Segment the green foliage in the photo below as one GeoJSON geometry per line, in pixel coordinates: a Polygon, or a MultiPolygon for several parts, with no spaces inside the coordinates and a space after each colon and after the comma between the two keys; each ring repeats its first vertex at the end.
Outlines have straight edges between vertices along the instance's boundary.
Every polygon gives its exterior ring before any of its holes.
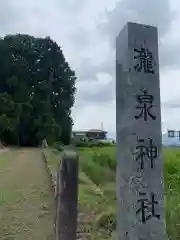
{"type": "Polygon", "coordinates": [[[81,168],[92,181],[94,183],[97,185],[103,184],[105,178],[109,180],[114,180],[114,174],[111,170],[106,167],[100,166],[99,164],[95,164],[95,163],[91,161],[89,162],[82,162],[81,164],[81,168]]]}
{"type": "MultiPolygon", "coordinates": [[[[96,148],[98,147],[94,148],[84,151],[81,152],[80,165],[81,169],[90,179],[93,182],[97,185],[103,184],[105,179],[108,181],[113,181],[115,180],[115,176],[114,172],[116,165],[116,163],[115,158],[113,158],[108,154],[105,152],[103,152],[103,148],[96,148]]],[[[111,147],[108,148],[111,149],[111,147]]]]}
{"type": "Polygon", "coordinates": [[[108,168],[110,168],[110,169],[115,171],[116,169],[116,162],[115,158],[111,158],[113,157],[109,155],[109,154],[101,152],[100,153],[97,151],[95,151],[93,156],[92,161],[99,165],[100,166],[108,168]]]}
{"type": "Polygon", "coordinates": [[[112,233],[112,232],[116,230],[116,214],[115,210],[112,209],[107,211],[100,213],[102,214],[99,214],[96,220],[96,227],[106,229],[110,236],[112,233]]]}
{"type": "MultiPolygon", "coordinates": [[[[105,148],[91,148],[93,149],[85,148],[81,149],[80,154],[80,162],[81,170],[94,184],[98,184],[99,188],[103,195],[98,197],[93,194],[88,193],[88,198],[91,203],[91,208],[87,208],[86,194],[85,188],[80,185],[79,190],[81,193],[79,201],[81,208],[86,214],[90,214],[92,210],[95,212],[96,220],[92,220],[91,224],[92,228],[92,236],[93,234],[99,239],[111,239],[115,233],[116,219],[116,205],[115,182],[115,167],[116,163],[115,159],[115,148],[109,147],[105,148]],[[114,179],[109,177],[109,170],[114,174],[114,179]]],[[[180,149],[164,149],[163,154],[165,162],[164,167],[165,189],[165,208],[166,224],[168,239],[172,240],[179,239],[180,233],[179,219],[180,219],[180,149]]],[[[91,186],[87,179],[86,180],[88,187],[91,186]]]]}
{"type": "Polygon", "coordinates": [[[84,138],[83,140],[77,137],[78,138],[74,138],[72,141],[72,144],[77,147],[82,147],[80,148],[85,147],[89,148],[96,147],[105,147],[114,146],[114,144],[110,142],[105,142],[98,140],[94,139],[84,138]]]}
{"type": "Polygon", "coordinates": [[[8,35],[0,40],[0,67],[1,65],[0,76],[0,136],[3,141],[9,144],[32,145],[40,144],[45,136],[49,143],[60,140],[67,145],[70,140],[72,126],[71,109],[74,103],[75,85],[76,75],[70,68],[63,54],[62,50],[57,44],[48,37],[44,38],[37,38],[27,35],[19,35],[8,35]]]}
{"type": "MultiPolygon", "coordinates": [[[[79,162],[79,211],[85,214],[85,226],[81,226],[86,232],[86,229],[90,229],[91,239],[115,239],[116,215],[117,211],[116,207],[117,201],[116,202],[115,181],[115,167],[116,163],[115,148],[111,147],[106,147],[98,148],[100,147],[88,148],[78,148],[80,157],[79,162]],[[89,218],[88,222],[86,218],[89,218]]],[[[179,239],[180,233],[180,227],[179,223],[180,215],[180,149],[163,149],[164,164],[165,198],[165,207],[166,227],[169,240],[174,240],[179,239]]]]}
{"type": "Polygon", "coordinates": [[[92,237],[91,239],[110,239],[114,234],[116,226],[116,205],[115,184],[115,180],[116,176],[115,171],[116,166],[115,153],[115,148],[111,147],[101,147],[103,148],[96,147],[91,148],[81,148],[79,153],[80,157],[80,179],[81,179],[79,187],[79,203],[80,211],[85,213],[87,216],[92,215],[92,217],[88,224],[91,229],[90,233],[92,237]],[[91,192],[87,190],[91,188],[91,192]],[[94,192],[100,193],[96,195],[94,192]]]}
{"type": "Polygon", "coordinates": [[[179,239],[180,233],[180,227],[179,223],[180,215],[180,150],[177,148],[171,148],[173,149],[168,149],[164,150],[165,163],[164,166],[165,187],[165,202],[166,212],[165,210],[166,218],[166,226],[168,235],[170,240],[179,239]]]}
{"type": "Polygon", "coordinates": [[[64,149],[64,144],[63,146],[62,142],[55,142],[53,145],[53,147],[59,151],[63,151],[64,149]]]}
{"type": "Polygon", "coordinates": [[[88,141],[86,140],[83,141],[83,140],[76,138],[75,138],[71,140],[72,145],[74,145],[76,147],[88,147],[88,141]]]}

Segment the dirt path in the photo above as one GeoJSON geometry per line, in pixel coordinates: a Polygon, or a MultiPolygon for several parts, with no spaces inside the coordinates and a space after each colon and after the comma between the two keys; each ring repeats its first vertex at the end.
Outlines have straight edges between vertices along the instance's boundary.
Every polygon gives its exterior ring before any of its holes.
{"type": "Polygon", "coordinates": [[[0,153],[0,240],[26,240],[30,239],[35,240],[54,240],[54,234],[53,236],[54,207],[53,196],[51,191],[50,184],[44,163],[41,158],[40,151],[38,150],[33,150],[23,149],[20,151],[12,151],[0,153]]]}

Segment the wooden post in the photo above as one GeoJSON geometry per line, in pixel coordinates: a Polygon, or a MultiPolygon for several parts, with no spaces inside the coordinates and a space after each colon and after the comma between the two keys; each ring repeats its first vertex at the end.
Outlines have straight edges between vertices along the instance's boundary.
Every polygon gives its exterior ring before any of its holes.
{"type": "Polygon", "coordinates": [[[75,152],[67,151],[69,152],[65,152],[62,158],[57,176],[56,197],[56,220],[55,218],[56,224],[56,240],[75,240],[76,238],[77,222],[77,215],[78,193],[78,157],[76,153],[75,152]]]}

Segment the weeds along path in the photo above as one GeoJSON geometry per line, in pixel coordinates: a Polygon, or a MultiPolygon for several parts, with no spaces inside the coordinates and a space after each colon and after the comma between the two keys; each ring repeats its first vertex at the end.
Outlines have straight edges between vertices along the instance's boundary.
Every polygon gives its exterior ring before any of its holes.
{"type": "Polygon", "coordinates": [[[3,240],[26,240],[30,239],[35,240],[53,240],[54,238],[53,232],[54,214],[54,204],[53,197],[48,176],[46,171],[44,162],[41,158],[41,152],[37,149],[22,149],[0,153],[0,239],[3,240]]]}

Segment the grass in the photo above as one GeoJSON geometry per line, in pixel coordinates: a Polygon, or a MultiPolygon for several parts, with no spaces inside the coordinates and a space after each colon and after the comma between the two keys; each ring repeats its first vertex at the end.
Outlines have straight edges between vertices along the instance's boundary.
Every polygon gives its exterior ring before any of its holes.
{"type": "Polygon", "coordinates": [[[79,153],[80,155],[79,193],[79,207],[80,211],[85,213],[85,215],[90,215],[91,217],[89,223],[91,227],[91,239],[110,239],[115,230],[116,226],[116,209],[115,186],[115,170],[116,166],[115,157],[115,152],[113,147],[106,147],[102,148],[82,148],[79,153]]]}
{"type": "Polygon", "coordinates": [[[169,239],[175,240],[176,239],[180,239],[180,150],[176,149],[166,149],[165,151],[164,149],[165,167],[164,171],[165,183],[165,206],[166,212],[165,210],[166,216],[166,222],[167,232],[169,236],[169,239]]]}
{"type": "MultiPolygon", "coordinates": [[[[79,210],[88,220],[81,231],[90,231],[91,235],[91,239],[115,239],[116,219],[116,207],[115,184],[115,170],[116,166],[115,149],[114,147],[105,147],[101,148],[80,148],[79,151],[80,158],[79,171],[79,210]]],[[[163,152],[165,164],[164,165],[165,195],[165,210],[167,234],[168,234],[169,240],[180,240],[180,149],[165,148],[163,152]]],[[[59,158],[56,151],[56,154],[51,153],[50,161],[55,171],[57,168],[57,160],[59,163],[59,158]]]]}
{"type": "Polygon", "coordinates": [[[0,174],[3,172],[6,167],[10,164],[12,156],[12,153],[8,152],[3,152],[1,153],[0,154],[0,174]]]}

